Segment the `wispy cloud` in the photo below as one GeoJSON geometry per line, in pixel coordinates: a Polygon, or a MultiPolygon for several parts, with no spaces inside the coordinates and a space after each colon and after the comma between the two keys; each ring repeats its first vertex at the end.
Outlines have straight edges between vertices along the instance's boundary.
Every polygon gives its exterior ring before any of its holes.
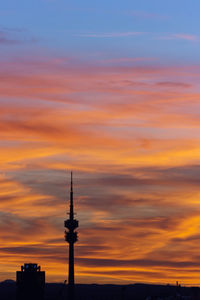
{"type": "Polygon", "coordinates": [[[4,16],[13,15],[15,14],[15,11],[13,10],[0,10],[0,16],[4,16]]]}
{"type": "Polygon", "coordinates": [[[191,88],[192,86],[192,84],[185,83],[181,82],[173,82],[169,81],[166,81],[162,82],[157,82],[156,85],[161,87],[172,88],[191,88]]]}
{"type": "Polygon", "coordinates": [[[99,33],[89,33],[77,34],[76,36],[82,37],[95,38],[110,38],[127,37],[136,36],[144,34],[144,32],[135,32],[130,31],[126,32],[115,32],[99,33]]]}
{"type": "Polygon", "coordinates": [[[151,13],[144,11],[130,11],[132,12],[128,12],[128,14],[133,16],[136,17],[146,19],[152,19],[165,20],[169,18],[168,16],[164,15],[160,15],[155,13],[151,13]]]}
{"type": "Polygon", "coordinates": [[[180,33],[178,34],[171,34],[160,37],[159,39],[172,40],[183,40],[190,41],[194,42],[199,40],[199,37],[197,35],[189,34],[180,33]]]}
{"type": "Polygon", "coordinates": [[[183,34],[174,34],[171,36],[177,39],[182,39],[190,41],[197,41],[198,39],[199,38],[195,35],[183,34]]]}
{"type": "Polygon", "coordinates": [[[3,44],[6,45],[16,44],[21,43],[21,41],[14,38],[10,37],[11,36],[7,34],[3,31],[0,31],[0,44],[3,45],[3,44]]]}
{"type": "Polygon", "coordinates": [[[122,57],[120,58],[115,58],[102,60],[102,62],[109,63],[130,63],[143,62],[154,61],[155,59],[156,58],[146,57],[122,57]]]}
{"type": "MultiPolygon", "coordinates": [[[[116,38],[131,37],[144,35],[148,32],[130,31],[126,31],[128,32],[113,32],[93,33],[85,33],[75,34],[73,35],[77,37],[88,38],[116,38]]],[[[193,42],[197,42],[199,39],[198,35],[180,33],[168,34],[164,34],[159,36],[154,34],[150,32],[148,34],[152,39],[157,38],[155,39],[166,40],[183,40],[193,42]]]]}
{"type": "Polygon", "coordinates": [[[5,28],[0,29],[0,44],[3,45],[8,45],[21,44],[27,42],[31,42],[31,43],[36,41],[36,39],[31,37],[27,31],[23,29],[17,28],[7,28],[3,27],[5,28]]]}

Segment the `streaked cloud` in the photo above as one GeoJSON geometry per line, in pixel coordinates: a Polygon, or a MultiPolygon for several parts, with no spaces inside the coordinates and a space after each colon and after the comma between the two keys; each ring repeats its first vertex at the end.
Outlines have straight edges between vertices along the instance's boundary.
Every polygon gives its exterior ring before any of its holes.
{"type": "Polygon", "coordinates": [[[68,57],[53,59],[20,59],[10,63],[2,61],[0,75],[0,138],[1,185],[0,194],[0,264],[4,268],[6,259],[10,278],[24,261],[36,261],[46,270],[48,281],[63,280],[66,276],[66,244],[63,237],[63,222],[68,205],[67,199],[69,191],[67,170],[74,169],[74,178],[75,206],[80,224],[76,258],[77,265],[76,269],[78,282],[90,282],[91,278],[98,282],[123,282],[130,283],[134,281],[173,282],[178,275],[187,283],[191,283],[191,273],[197,281],[199,236],[199,157],[200,141],[198,137],[199,123],[199,81],[200,71],[198,66],[160,66],[155,59],[149,64],[139,60],[137,65],[119,65],[113,61],[112,65],[87,64],[82,62],[78,64],[68,57]]]}
{"type": "Polygon", "coordinates": [[[155,60],[155,58],[141,57],[122,57],[120,58],[116,58],[101,60],[101,62],[108,63],[118,64],[119,63],[130,63],[145,62],[149,62],[147,61],[151,62],[155,60]]]}
{"type": "Polygon", "coordinates": [[[3,45],[9,45],[16,44],[20,43],[20,40],[18,40],[9,36],[10,35],[6,34],[6,32],[1,30],[0,33],[0,44],[3,45]]]}
{"type": "Polygon", "coordinates": [[[112,32],[96,33],[86,33],[75,35],[80,37],[95,38],[112,38],[129,37],[136,36],[144,34],[144,32],[137,32],[133,31],[130,31],[126,32],[112,32]]]}
{"type": "Polygon", "coordinates": [[[161,20],[166,20],[170,18],[166,15],[161,15],[154,13],[150,13],[146,11],[132,11],[128,13],[128,14],[133,16],[136,17],[144,19],[148,19],[161,20]]]}
{"type": "Polygon", "coordinates": [[[26,30],[18,28],[12,28],[2,27],[0,30],[0,44],[3,45],[11,46],[18,45],[29,42],[30,43],[36,42],[36,40],[35,38],[30,36],[30,35],[26,30]]]}
{"type": "Polygon", "coordinates": [[[197,35],[189,34],[181,33],[177,33],[175,34],[171,34],[164,36],[164,34],[161,38],[160,36],[160,39],[171,40],[183,40],[188,41],[195,42],[199,40],[199,37],[197,35]]]}
{"type": "Polygon", "coordinates": [[[181,82],[173,82],[167,81],[165,82],[157,82],[156,84],[159,86],[169,88],[191,88],[192,86],[192,84],[185,83],[181,82]]]}

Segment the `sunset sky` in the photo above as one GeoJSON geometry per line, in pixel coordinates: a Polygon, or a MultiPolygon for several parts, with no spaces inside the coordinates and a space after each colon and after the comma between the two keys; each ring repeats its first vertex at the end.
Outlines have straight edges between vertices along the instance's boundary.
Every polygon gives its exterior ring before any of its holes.
{"type": "Polygon", "coordinates": [[[76,217],[79,221],[79,241],[75,244],[76,268],[76,283],[115,283],[126,284],[139,282],[200,284],[200,62],[200,0],[170,0],[166,1],[156,0],[125,1],[113,0],[92,1],[44,0],[1,0],[0,11],[0,205],[0,280],[15,279],[15,272],[25,263],[31,262],[40,264],[48,282],[63,282],[67,277],[68,246],[64,239],[64,220],[68,218],[70,171],[74,173],[74,193],[76,217]]]}

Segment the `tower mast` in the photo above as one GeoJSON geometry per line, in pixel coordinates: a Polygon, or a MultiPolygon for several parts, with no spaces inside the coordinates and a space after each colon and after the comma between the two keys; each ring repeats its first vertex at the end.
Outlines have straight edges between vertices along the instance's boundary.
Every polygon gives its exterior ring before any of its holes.
{"type": "Polygon", "coordinates": [[[68,230],[69,231],[65,231],[65,239],[69,244],[69,262],[68,267],[69,265],[68,278],[68,284],[69,300],[73,300],[74,298],[74,244],[77,240],[77,233],[78,232],[74,231],[78,226],[78,222],[74,217],[73,198],[73,180],[72,171],[71,174],[71,180],[70,199],[70,206],[69,219],[65,220],[64,225],[68,230]]]}

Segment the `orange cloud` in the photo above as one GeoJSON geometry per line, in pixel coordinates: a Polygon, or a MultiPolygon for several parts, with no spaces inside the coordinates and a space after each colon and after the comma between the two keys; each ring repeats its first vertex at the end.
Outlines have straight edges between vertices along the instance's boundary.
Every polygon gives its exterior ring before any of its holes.
{"type": "Polygon", "coordinates": [[[38,262],[47,272],[47,280],[52,281],[62,281],[66,278],[67,246],[64,240],[63,221],[66,217],[65,211],[68,207],[68,183],[67,170],[75,170],[75,190],[76,208],[80,222],[79,241],[76,246],[77,278],[79,282],[150,282],[174,282],[179,279],[188,284],[198,282],[199,214],[199,155],[200,143],[198,131],[199,125],[199,68],[195,67],[120,66],[115,67],[81,65],[65,60],[54,59],[49,61],[35,62],[15,61],[14,65],[2,63],[0,90],[0,156],[1,168],[0,181],[1,185],[0,194],[0,264],[3,269],[7,265],[7,273],[0,273],[0,279],[14,278],[14,273],[24,262],[32,260],[38,262]]]}

